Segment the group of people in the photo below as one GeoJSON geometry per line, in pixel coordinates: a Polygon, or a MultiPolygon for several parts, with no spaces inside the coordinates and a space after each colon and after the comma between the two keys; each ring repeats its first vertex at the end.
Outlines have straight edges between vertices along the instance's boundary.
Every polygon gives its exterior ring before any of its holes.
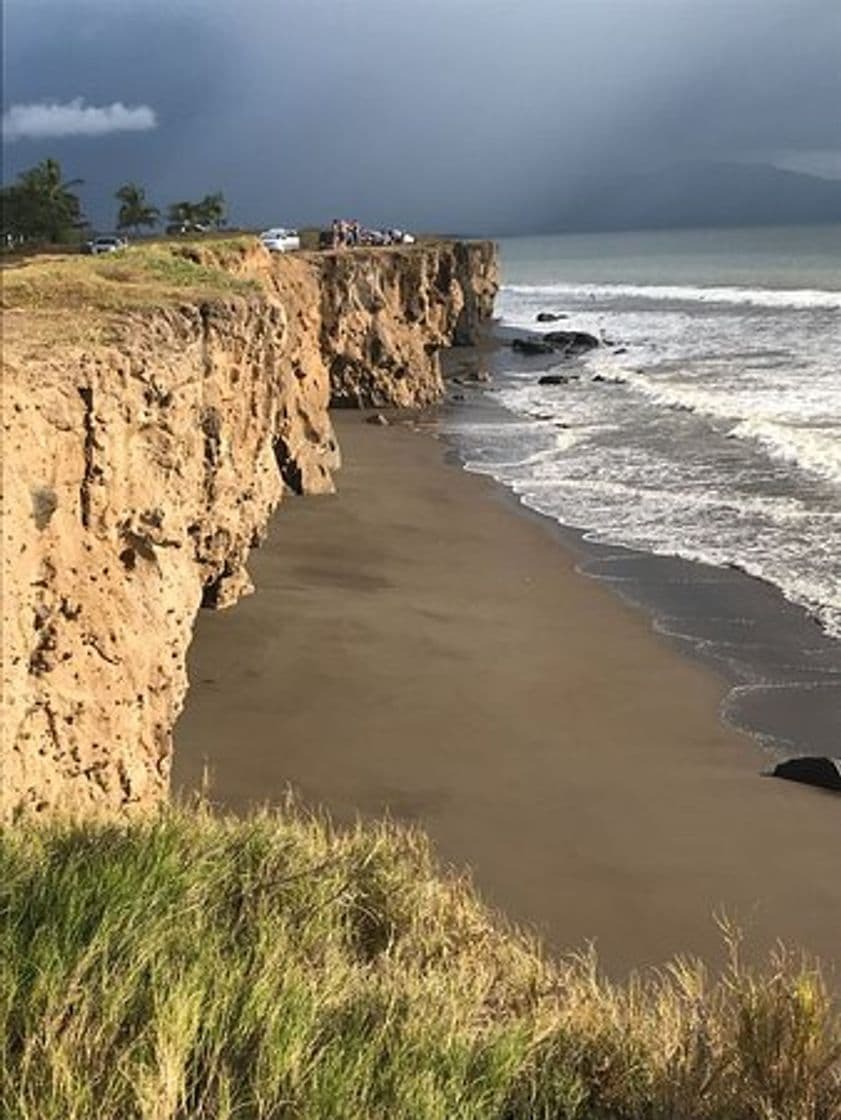
{"type": "Polygon", "coordinates": [[[415,242],[413,236],[399,229],[391,228],[384,230],[367,229],[357,220],[334,219],[331,226],[332,244],[333,249],[363,245],[389,245],[409,243],[415,242]]]}

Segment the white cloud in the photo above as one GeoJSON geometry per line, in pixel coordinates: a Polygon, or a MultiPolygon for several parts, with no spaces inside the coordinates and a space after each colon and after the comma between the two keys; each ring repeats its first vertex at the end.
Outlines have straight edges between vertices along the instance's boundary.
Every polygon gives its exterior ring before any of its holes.
{"type": "Polygon", "coordinates": [[[130,107],[118,101],[106,106],[86,105],[80,96],[66,103],[48,102],[12,105],[2,116],[3,135],[6,140],[58,138],[74,136],[99,136],[122,131],[144,131],[157,127],[157,119],[154,110],[145,105],[130,107]]]}

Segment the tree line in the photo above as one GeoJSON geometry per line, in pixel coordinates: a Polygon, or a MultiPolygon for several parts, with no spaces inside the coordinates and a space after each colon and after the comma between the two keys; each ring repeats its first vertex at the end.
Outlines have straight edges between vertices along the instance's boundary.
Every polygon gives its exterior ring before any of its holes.
{"type": "MultiPolygon", "coordinates": [[[[83,182],[77,179],[66,181],[59,161],[49,158],[20,174],[15,182],[0,188],[0,209],[2,213],[2,233],[5,244],[27,242],[70,243],[80,240],[89,226],[76,190],[83,182]]],[[[226,223],[226,201],[221,191],[206,195],[198,201],[181,200],[170,205],[166,213],[166,225],[185,229],[201,227],[218,229],[226,223]]],[[[119,205],[116,217],[116,229],[138,233],[142,228],[153,229],[161,222],[161,210],[147,200],[145,188],[132,181],[121,186],[114,195],[119,205]]]]}

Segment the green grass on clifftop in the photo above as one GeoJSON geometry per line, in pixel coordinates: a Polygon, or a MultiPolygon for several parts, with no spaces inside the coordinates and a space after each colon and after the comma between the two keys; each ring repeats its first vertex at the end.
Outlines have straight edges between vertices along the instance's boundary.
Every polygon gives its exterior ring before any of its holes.
{"type": "Polygon", "coordinates": [[[829,1120],[841,1116],[841,1029],[816,972],[782,952],[760,976],[735,963],[724,979],[711,983],[700,965],[680,963],[621,989],[601,980],[591,956],[547,963],[531,941],[493,921],[467,882],[440,876],[423,837],[385,824],[341,832],[290,807],[285,813],[237,820],[199,811],[167,810],[144,823],[22,825],[0,836],[0,1115],[6,1120],[545,1120],[829,1120]]]}
{"type": "Polygon", "coordinates": [[[152,242],[133,245],[117,253],[97,256],[40,255],[4,268],[2,274],[3,307],[35,311],[80,309],[111,311],[169,301],[248,293],[259,289],[255,280],[238,276],[237,269],[247,254],[255,248],[255,240],[249,236],[200,242],[152,242]]]}

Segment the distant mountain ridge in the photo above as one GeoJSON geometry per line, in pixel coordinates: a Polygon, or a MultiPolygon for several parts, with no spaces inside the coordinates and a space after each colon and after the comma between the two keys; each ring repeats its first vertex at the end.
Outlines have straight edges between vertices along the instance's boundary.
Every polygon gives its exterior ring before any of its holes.
{"type": "Polygon", "coordinates": [[[841,222],[841,182],[761,164],[687,162],[678,164],[653,172],[590,182],[557,213],[551,228],[559,232],[802,224],[841,222]]]}

